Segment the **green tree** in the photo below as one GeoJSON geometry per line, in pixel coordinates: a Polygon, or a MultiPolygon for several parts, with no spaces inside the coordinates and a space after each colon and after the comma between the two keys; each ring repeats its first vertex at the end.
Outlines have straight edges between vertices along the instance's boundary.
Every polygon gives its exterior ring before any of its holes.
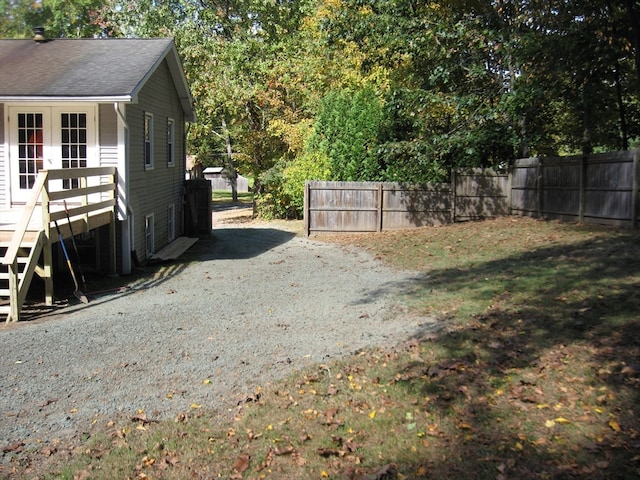
{"type": "Polygon", "coordinates": [[[334,180],[351,181],[368,181],[380,179],[380,171],[377,154],[377,147],[384,117],[382,103],[371,87],[366,87],[354,93],[346,90],[329,92],[322,102],[315,123],[315,134],[310,141],[317,151],[329,158],[330,162],[331,175],[334,180]]]}
{"type": "Polygon", "coordinates": [[[106,0],[0,0],[0,10],[2,14],[0,21],[0,38],[28,38],[33,36],[34,27],[43,27],[48,38],[83,38],[106,35],[105,26],[102,21],[99,12],[106,0]]]}

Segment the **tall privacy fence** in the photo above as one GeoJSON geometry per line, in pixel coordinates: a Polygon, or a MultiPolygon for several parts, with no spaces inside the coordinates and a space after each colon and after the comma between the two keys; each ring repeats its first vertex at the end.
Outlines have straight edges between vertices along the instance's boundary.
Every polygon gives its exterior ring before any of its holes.
{"type": "Polygon", "coordinates": [[[306,183],[304,209],[305,230],[307,234],[335,232],[370,232],[428,226],[511,215],[524,215],[572,221],[635,227],[638,220],[638,194],[640,150],[583,156],[518,159],[508,173],[497,173],[491,170],[481,169],[453,172],[451,184],[416,185],[386,182],[335,182],[311,181],[306,183]]]}

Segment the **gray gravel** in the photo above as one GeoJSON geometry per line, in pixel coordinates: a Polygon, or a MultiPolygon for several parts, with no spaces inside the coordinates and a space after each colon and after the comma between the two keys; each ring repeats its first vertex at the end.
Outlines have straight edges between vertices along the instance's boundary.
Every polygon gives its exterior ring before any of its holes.
{"type": "Polygon", "coordinates": [[[72,305],[34,321],[0,327],[0,457],[6,447],[21,442],[28,446],[78,437],[107,422],[133,416],[141,409],[149,419],[173,418],[197,405],[224,413],[269,382],[314,363],[332,360],[367,346],[396,343],[412,336],[427,320],[408,317],[394,299],[412,282],[411,274],[391,270],[361,251],[305,238],[271,226],[251,223],[216,226],[214,240],[200,240],[178,261],[164,265],[159,274],[131,284],[123,291],[96,295],[88,305],[72,305]]]}

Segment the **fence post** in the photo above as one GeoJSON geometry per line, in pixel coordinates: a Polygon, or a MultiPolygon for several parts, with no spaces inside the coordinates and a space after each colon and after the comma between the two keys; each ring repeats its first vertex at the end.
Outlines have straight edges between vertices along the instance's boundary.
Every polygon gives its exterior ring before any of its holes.
{"type": "Polygon", "coordinates": [[[455,169],[452,169],[450,187],[450,196],[451,202],[450,221],[452,224],[456,223],[456,210],[457,188],[456,184],[457,182],[457,173],[455,169]]]}
{"type": "Polygon", "coordinates": [[[631,209],[631,227],[636,229],[637,223],[637,215],[638,217],[637,207],[638,201],[639,179],[640,171],[639,173],[640,164],[639,157],[640,151],[636,150],[633,155],[633,179],[631,201],[632,202],[631,209]]]}
{"type": "Polygon", "coordinates": [[[309,211],[310,207],[309,203],[310,197],[309,192],[310,194],[310,182],[307,180],[305,183],[304,195],[303,206],[303,211],[304,231],[307,238],[310,234],[310,224],[309,211]]]}
{"type": "Polygon", "coordinates": [[[543,167],[541,158],[537,158],[537,173],[536,184],[537,194],[538,214],[538,218],[543,218],[543,167]]]}
{"type": "Polygon", "coordinates": [[[583,155],[580,160],[579,183],[579,202],[578,219],[579,223],[583,223],[585,214],[586,190],[586,177],[587,161],[586,156],[583,155]]]}
{"type": "Polygon", "coordinates": [[[382,182],[380,182],[377,189],[378,199],[378,212],[377,232],[381,232],[383,229],[383,195],[384,191],[382,182]]]}
{"type": "Polygon", "coordinates": [[[513,174],[513,166],[507,170],[507,185],[506,187],[507,205],[508,216],[512,215],[512,196],[513,174]]]}

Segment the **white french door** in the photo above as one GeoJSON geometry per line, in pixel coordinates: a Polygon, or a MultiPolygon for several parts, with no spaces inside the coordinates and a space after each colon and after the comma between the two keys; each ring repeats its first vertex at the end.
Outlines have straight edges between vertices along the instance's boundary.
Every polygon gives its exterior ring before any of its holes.
{"type": "MultiPolygon", "coordinates": [[[[28,199],[29,193],[35,182],[38,172],[43,169],[71,168],[97,166],[98,162],[95,129],[95,107],[91,106],[70,108],[64,107],[16,107],[9,107],[10,142],[11,203],[24,203],[28,199]]],[[[55,190],[79,187],[79,180],[71,179],[58,182],[52,186],[55,190]]]]}

